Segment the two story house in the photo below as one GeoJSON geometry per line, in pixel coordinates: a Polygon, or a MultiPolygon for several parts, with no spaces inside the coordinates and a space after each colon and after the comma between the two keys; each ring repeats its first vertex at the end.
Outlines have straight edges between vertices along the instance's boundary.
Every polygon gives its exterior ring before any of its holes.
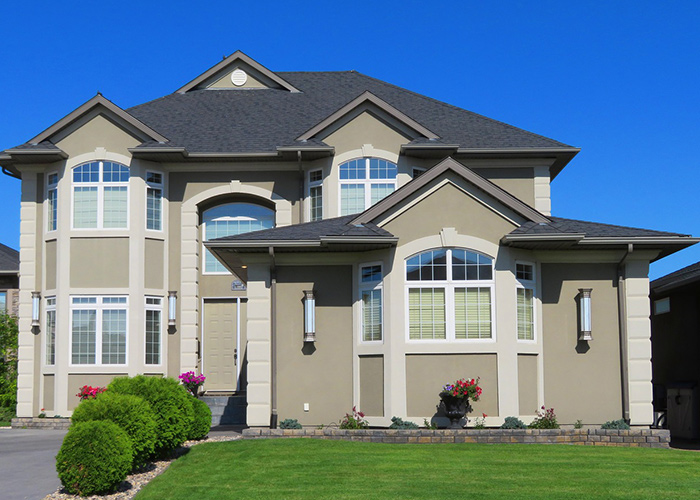
{"type": "Polygon", "coordinates": [[[549,185],[580,150],[355,72],[274,72],[238,51],[167,96],[124,110],[99,94],[26,143],[0,152],[0,166],[22,182],[20,282],[19,416],[69,414],[79,401],[75,396],[82,385],[106,385],[115,375],[174,375],[191,370],[206,374],[205,392],[246,398],[245,423],[250,426],[274,426],[278,419],[295,418],[306,426],[335,422],[356,405],[374,426],[386,426],[393,415],[419,422],[435,417],[441,386],[460,377],[480,377],[484,397],[474,407],[493,426],[512,415],[529,421],[540,406],[554,407],[563,423],[597,423],[623,417],[640,426],[652,423],[648,263],[699,241],[685,235],[552,217],[549,185]]]}

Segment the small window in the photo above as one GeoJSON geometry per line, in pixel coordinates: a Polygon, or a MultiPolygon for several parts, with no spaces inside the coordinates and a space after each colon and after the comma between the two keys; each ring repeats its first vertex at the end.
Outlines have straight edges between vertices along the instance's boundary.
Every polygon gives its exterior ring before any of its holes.
{"type": "Polygon", "coordinates": [[[158,297],[146,297],[145,324],[145,365],[161,365],[162,309],[162,298],[158,297]]]}
{"type": "Polygon", "coordinates": [[[46,348],[46,365],[55,365],[55,344],[56,322],[56,297],[46,297],[46,325],[45,332],[46,336],[45,340],[46,348]]]}
{"type": "Polygon", "coordinates": [[[655,300],[653,304],[654,315],[658,315],[662,314],[669,313],[671,309],[670,306],[670,297],[666,297],[666,298],[655,300]]]}
{"type": "Polygon", "coordinates": [[[57,196],[58,192],[57,188],[58,182],[58,174],[56,173],[48,174],[47,191],[48,208],[47,227],[48,231],[55,231],[57,228],[57,215],[58,201],[57,196]]]}
{"type": "Polygon", "coordinates": [[[163,186],[163,174],[155,172],[147,172],[146,175],[146,229],[158,231],[162,230],[162,208],[163,186]]]}
{"type": "Polygon", "coordinates": [[[360,278],[361,277],[360,289],[362,309],[362,340],[365,342],[374,342],[383,340],[383,318],[382,295],[382,266],[379,264],[371,265],[361,266],[360,278]]]}
{"type": "Polygon", "coordinates": [[[309,173],[309,191],[310,221],[315,221],[322,220],[323,216],[323,188],[322,183],[323,179],[322,170],[315,170],[310,172],[309,173]]]}
{"type": "Polygon", "coordinates": [[[515,269],[516,278],[518,282],[516,290],[517,324],[517,339],[521,341],[535,341],[535,266],[530,263],[516,262],[515,269]]]}
{"type": "Polygon", "coordinates": [[[426,172],[426,170],[425,168],[417,167],[413,167],[412,170],[412,178],[414,179],[420,176],[426,172]]]}
{"type": "Polygon", "coordinates": [[[533,280],[534,274],[533,270],[533,266],[529,264],[520,263],[516,263],[516,277],[518,280],[531,281],[533,280]]]}

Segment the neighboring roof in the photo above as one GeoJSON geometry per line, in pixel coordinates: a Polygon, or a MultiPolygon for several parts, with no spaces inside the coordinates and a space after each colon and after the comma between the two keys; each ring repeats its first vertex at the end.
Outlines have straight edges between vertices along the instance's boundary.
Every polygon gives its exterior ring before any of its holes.
{"type": "Polygon", "coordinates": [[[700,262],[698,262],[650,282],[651,291],[656,294],[670,291],[674,289],[700,281],[700,262]]]}
{"type": "Polygon", "coordinates": [[[3,244],[0,244],[0,273],[4,274],[13,273],[19,273],[19,252],[3,244]]]}

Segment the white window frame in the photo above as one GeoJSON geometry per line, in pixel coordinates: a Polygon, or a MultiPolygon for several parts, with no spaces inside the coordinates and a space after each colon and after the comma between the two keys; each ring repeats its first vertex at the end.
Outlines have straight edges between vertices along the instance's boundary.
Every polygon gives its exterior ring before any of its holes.
{"type": "Polygon", "coordinates": [[[538,318],[537,313],[537,290],[536,283],[537,283],[536,272],[537,268],[534,262],[516,260],[515,265],[516,288],[515,293],[516,325],[516,329],[515,333],[516,339],[519,343],[528,343],[530,344],[537,343],[538,338],[537,331],[538,318]],[[522,339],[518,338],[518,289],[528,289],[532,291],[532,325],[533,339],[522,339]],[[525,265],[530,267],[532,279],[528,280],[523,278],[518,278],[517,273],[518,265],[525,265]]]}
{"type": "Polygon", "coordinates": [[[146,185],[145,198],[144,217],[146,230],[156,232],[162,233],[164,224],[164,173],[154,170],[146,170],[144,179],[146,185]],[[148,228],[148,194],[149,190],[153,190],[160,191],[160,228],[156,229],[148,228]],[[150,174],[160,175],[161,182],[159,183],[147,181],[150,174]]]}
{"type": "Polygon", "coordinates": [[[164,309],[164,297],[160,296],[146,296],[144,299],[144,365],[151,367],[158,367],[163,365],[163,351],[164,343],[163,341],[164,337],[163,333],[165,324],[164,319],[166,317],[164,309]],[[153,311],[160,312],[160,327],[158,340],[159,344],[159,363],[148,363],[147,358],[148,353],[147,350],[147,344],[148,340],[147,336],[146,323],[147,319],[146,311],[153,311]],[[159,304],[149,304],[149,300],[155,300],[159,301],[159,304]]]}
{"type": "Polygon", "coordinates": [[[58,191],[59,175],[57,171],[47,173],[46,178],[46,232],[53,232],[57,230],[58,226],[58,191]],[[50,197],[52,192],[55,193],[56,214],[56,218],[54,221],[50,197]],[[56,179],[55,183],[51,183],[50,180],[52,175],[56,175],[56,179]],[[55,227],[52,227],[52,223],[55,223],[55,227]]]}
{"type": "Polygon", "coordinates": [[[360,343],[365,344],[376,345],[384,343],[385,333],[384,320],[385,322],[384,305],[385,298],[383,286],[384,272],[384,267],[382,261],[363,263],[358,266],[358,300],[360,305],[359,309],[360,313],[359,323],[360,327],[359,337],[360,343]],[[381,307],[380,312],[381,338],[378,340],[365,340],[364,335],[364,304],[362,298],[363,291],[373,291],[379,289],[381,307]],[[374,267],[379,266],[381,276],[380,280],[376,281],[366,282],[362,282],[362,272],[364,268],[374,267]]]}
{"type": "Polygon", "coordinates": [[[69,330],[70,334],[69,351],[69,367],[92,367],[96,366],[107,367],[129,367],[129,301],[128,296],[122,295],[70,295],[70,309],[69,330]],[[106,310],[126,310],[125,355],[125,364],[102,364],[102,324],[103,312],[106,310]],[[95,349],[95,363],[73,363],[73,310],[96,310],[95,349]],[[72,300],[76,298],[96,298],[96,303],[92,304],[74,304],[72,300]],[[104,304],[102,300],[108,298],[114,298],[125,299],[125,303],[115,304],[104,304]]]}
{"type": "Polygon", "coordinates": [[[44,342],[44,366],[48,366],[52,367],[56,365],[56,328],[57,324],[56,299],[55,295],[45,298],[45,317],[46,321],[44,331],[45,329],[44,342]],[[51,332],[49,326],[49,314],[53,313],[53,332],[51,332]],[[49,362],[49,346],[53,347],[53,362],[49,362]],[[49,344],[49,335],[53,333],[53,342],[49,344]]]}
{"type": "Polygon", "coordinates": [[[323,182],[324,180],[323,169],[313,169],[308,172],[307,179],[307,198],[308,202],[307,219],[310,223],[311,222],[319,220],[323,220],[324,212],[324,195],[323,197],[324,191],[323,182]],[[320,188],[321,192],[321,217],[318,219],[313,219],[312,208],[312,202],[311,191],[315,188],[320,188]],[[321,172],[321,179],[313,181],[311,179],[311,174],[321,172]]]}
{"type": "Polygon", "coordinates": [[[495,258],[476,250],[464,247],[438,247],[425,249],[412,254],[404,259],[403,274],[405,285],[404,295],[405,315],[405,338],[408,343],[492,343],[497,342],[495,286],[495,258]],[[440,288],[445,290],[445,324],[446,334],[445,339],[410,339],[410,323],[409,290],[413,288],[440,288]],[[491,300],[491,338],[467,339],[456,338],[455,288],[489,288],[491,300]],[[452,265],[452,250],[463,250],[478,254],[491,259],[491,280],[453,280],[452,265]],[[408,263],[409,259],[427,251],[446,250],[446,280],[430,280],[420,281],[407,279],[408,263]]]}
{"type": "Polygon", "coordinates": [[[107,160],[97,160],[84,162],[70,168],[71,192],[71,230],[78,231],[94,231],[98,230],[111,231],[122,231],[129,230],[130,222],[130,197],[131,167],[117,161],[107,160]],[[75,228],[75,187],[93,187],[97,188],[97,202],[96,227],[92,228],[75,228]],[[104,195],[105,187],[126,187],[126,226],[115,228],[114,227],[104,228],[104,195]],[[129,180],[125,182],[107,182],[103,181],[105,162],[122,165],[129,170],[129,180]],[[98,182],[75,182],[73,176],[74,170],[86,164],[99,162],[98,182]]]}
{"type": "Polygon", "coordinates": [[[364,185],[364,208],[361,210],[366,210],[372,206],[371,201],[371,184],[392,184],[394,189],[392,193],[398,189],[398,164],[385,158],[373,156],[369,157],[354,158],[341,162],[338,166],[338,215],[342,216],[343,207],[342,204],[342,185],[364,185]],[[397,176],[392,179],[370,179],[370,160],[375,159],[391,163],[397,167],[397,176]],[[348,162],[362,160],[365,162],[365,179],[341,179],[340,167],[348,162]]]}

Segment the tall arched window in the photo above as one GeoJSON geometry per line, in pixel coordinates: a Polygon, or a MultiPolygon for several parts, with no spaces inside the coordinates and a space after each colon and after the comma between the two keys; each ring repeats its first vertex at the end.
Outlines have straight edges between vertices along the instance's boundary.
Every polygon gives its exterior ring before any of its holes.
{"type": "Polygon", "coordinates": [[[406,279],[409,340],[459,340],[492,339],[493,258],[465,249],[448,249],[442,248],[421,253],[406,259],[406,279]]]}
{"type": "Polygon", "coordinates": [[[128,227],[128,189],[130,172],[127,166],[115,162],[103,161],[98,161],[82,164],[73,168],[73,229],[124,229],[128,227]]]}
{"type": "MultiPolygon", "coordinates": [[[[203,240],[206,241],[227,236],[236,235],[259,230],[273,228],[275,221],[275,212],[271,209],[251,203],[236,202],[216,206],[204,211],[202,219],[203,227],[203,240]]],[[[213,255],[209,250],[204,249],[204,273],[229,274],[226,269],[213,255]]]]}
{"type": "Polygon", "coordinates": [[[348,215],[362,212],[396,190],[397,168],[396,164],[388,161],[376,158],[361,158],[348,161],[339,166],[340,190],[340,216],[348,215]]]}

